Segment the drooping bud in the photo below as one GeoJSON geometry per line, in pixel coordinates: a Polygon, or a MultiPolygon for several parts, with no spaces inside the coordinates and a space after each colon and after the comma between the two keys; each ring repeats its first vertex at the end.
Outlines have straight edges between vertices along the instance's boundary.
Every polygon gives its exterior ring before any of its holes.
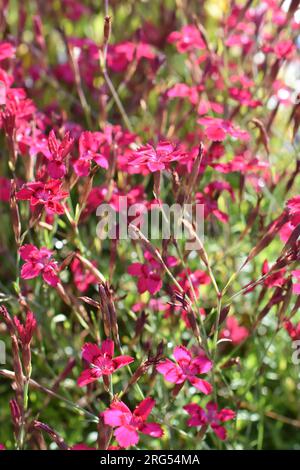
{"type": "Polygon", "coordinates": [[[22,416],[20,408],[16,400],[14,399],[13,399],[9,402],[11,414],[14,431],[15,435],[18,436],[22,420],[22,416]]]}
{"type": "Polygon", "coordinates": [[[11,180],[10,206],[12,221],[13,231],[14,229],[15,240],[18,247],[20,246],[21,226],[19,211],[16,199],[16,184],[15,180],[11,180]]]}
{"type": "Polygon", "coordinates": [[[34,430],[35,429],[45,432],[48,434],[52,441],[56,443],[58,447],[62,450],[69,450],[69,446],[65,443],[63,439],[56,431],[46,424],[36,420],[33,423],[34,430]]]}

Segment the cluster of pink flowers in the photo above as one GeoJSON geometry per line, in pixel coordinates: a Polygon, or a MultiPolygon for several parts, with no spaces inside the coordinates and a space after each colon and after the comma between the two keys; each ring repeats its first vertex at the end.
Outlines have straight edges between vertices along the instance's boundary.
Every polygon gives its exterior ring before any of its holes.
{"type": "MultiPolygon", "coordinates": [[[[0,305],[1,333],[10,335],[13,371],[1,370],[1,376],[12,379],[14,397],[9,404],[17,449],[46,445],[33,434],[44,431],[58,447],[73,450],[95,450],[83,442],[68,445],[51,426],[35,421],[37,400],[30,401],[32,363],[31,350],[35,331],[39,337],[37,351],[47,352],[50,320],[57,338],[66,331],[64,346],[46,359],[60,367],[63,358],[82,346],[80,373],[75,351],[51,389],[37,386],[54,398],[56,389],[71,372],[76,379],[74,410],[79,406],[98,423],[98,448],[113,450],[137,446],[143,435],[161,439],[173,418],[199,430],[195,441],[209,429],[222,441],[228,437],[225,422],[236,419],[238,410],[219,407],[226,394],[219,387],[242,358],[254,332],[267,315],[277,315],[269,329],[284,330],[292,341],[300,340],[299,303],[300,280],[299,258],[300,196],[296,194],[300,165],[297,155],[299,142],[300,108],[296,87],[286,76],[299,63],[299,3],[265,0],[261,2],[227,2],[225,18],[208,21],[211,9],[201,5],[201,20],[186,1],[172,12],[168,2],[158,2],[157,23],[128,16],[128,31],[118,27],[119,7],[122,18],[136,12],[132,2],[105,2],[104,20],[102,41],[82,35],[94,32],[95,2],[61,0],[46,8],[34,8],[34,16],[20,4],[17,15],[8,14],[8,1],[4,2],[0,18],[6,38],[0,41],[0,125],[1,137],[0,214],[11,223],[1,238],[1,282],[7,282],[2,300],[11,306],[12,316],[0,305]],[[156,242],[138,232],[142,222],[157,207],[164,216],[162,204],[173,202],[181,207],[188,202],[194,212],[202,204],[206,239],[189,253],[184,235],[179,242],[174,235],[156,242]],[[102,241],[96,220],[101,204],[115,211],[115,236],[102,241]],[[121,218],[127,210],[127,229],[136,221],[129,213],[133,205],[137,210],[136,240],[128,242],[121,235],[121,218]],[[278,164],[287,148],[294,148],[296,157],[285,167],[278,164]],[[285,115],[289,131],[285,142],[281,114],[285,115]],[[171,409],[181,393],[178,415],[171,409]],[[54,28],[53,40],[48,48],[48,34],[54,28]],[[137,404],[134,387],[144,399],[137,404]],[[45,309],[47,313],[39,326],[37,322],[45,309]],[[288,195],[286,204],[281,201],[283,193],[288,195]]],[[[196,223],[184,221],[193,235],[196,223]]]]}
{"type": "Polygon", "coordinates": [[[53,252],[44,247],[42,247],[39,249],[33,245],[28,244],[21,247],[20,250],[20,256],[25,262],[22,267],[21,272],[21,277],[24,279],[31,279],[41,275],[46,283],[55,288],[59,282],[58,271],[58,267],[57,263],[53,260],[52,256],[53,252]]]}

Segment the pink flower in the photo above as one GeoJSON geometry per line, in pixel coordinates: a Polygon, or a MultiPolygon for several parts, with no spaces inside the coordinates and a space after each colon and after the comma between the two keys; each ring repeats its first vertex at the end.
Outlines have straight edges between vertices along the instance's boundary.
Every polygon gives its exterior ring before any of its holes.
{"type": "Polygon", "coordinates": [[[212,390],[212,386],[206,381],[195,376],[206,373],[212,368],[212,362],[203,355],[193,358],[191,353],[185,346],[176,346],[173,353],[176,363],[168,359],[157,365],[156,369],[163,374],[166,381],[177,384],[182,384],[187,380],[196,388],[206,394],[210,394],[212,390]]]}
{"type": "Polygon", "coordinates": [[[192,25],[186,25],[179,31],[173,31],[168,37],[168,43],[175,43],[178,51],[182,53],[192,51],[196,49],[205,49],[206,47],[200,32],[196,26],[192,25]]]}
{"type": "Polygon", "coordinates": [[[293,341],[296,340],[300,340],[300,321],[297,325],[293,325],[293,323],[289,320],[285,320],[287,321],[284,321],[283,325],[285,329],[288,333],[290,337],[293,341]]]}
{"type": "Polygon", "coordinates": [[[4,445],[0,443],[0,451],[6,450],[6,449],[4,445]]]}
{"type": "Polygon", "coordinates": [[[82,4],[82,3],[75,0],[63,0],[62,5],[63,10],[66,17],[73,21],[77,21],[85,14],[90,13],[90,12],[89,8],[82,4]]]}
{"type": "Polygon", "coordinates": [[[293,277],[297,280],[296,281],[293,285],[293,292],[298,295],[300,295],[300,270],[293,270],[292,273],[293,277]]]}
{"type": "Polygon", "coordinates": [[[90,169],[90,164],[92,160],[96,162],[100,167],[107,169],[108,167],[108,162],[106,156],[100,153],[99,152],[99,147],[103,140],[102,133],[86,131],[81,133],[79,140],[79,158],[75,161],[74,166],[75,171],[78,176],[88,176],[90,169]]]}
{"type": "Polygon", "coordinates": [[[219,439],[225,440],[227,436],[226,430],[221,424],[225,422],[231,420],[235,417],[235,412],[229,409],[224,408],[218,411],[217,404],[210,401],[206,406],[206,410],[198,405],[194,403],[189,404],[183,407],[187,411],[191,417],[187,421],[188,426],[210,426],[219,439]]]}
{"type": "Polygon", "coordinates": [[[110,45],[108,49],[107,62],[109,68],[116,72],[121,72],[125,70],[129,64],[133,61],[134,57],[135,46],[134,43],[127,41],[129,42],[122,42],[118,44],[110,45]]]}
{"type": "Polygon", "coordinates": [[[300,195],[298,195],[292,198],[293,199],[288,200],[287,205],[291,219],[292,224],[296,226],[299,224],[300,224],[300,195]]]}
{"type": "Polygon", "coordinates": [[[49,162],[48,165],[48,171],[50,176],[55,179],[59,179],[63,177],[66,173],[65,160],[71,149],[73,145],[74,139],[70,137],[70,133],[68,131],[61,142],[57,139],[53,130],[51,130],[48,139],[48,145],[50,153],[47,157],[49,162]]]}
{"type": "Polygon", "coordinates": [[[5,177],[1,176],[0,177],[0,201],[7,202],[9,202],[10,197],[11,183],[9,179],[5,177]]]}
{"type": "Polygon", "coordinates": [[[58,269],[57,263],[52,260],[52,251],[48,250],[47,248],[43,247],[39,249],[33,245],[29,244],[23,245],[20,249],[20,255],[23,260],[26,261],[21,270],[21,277],[24,279],[31,279],[36,277],[41,274],[45,282],[55,288],[59,281],[59,279],[57,275],[58,269]]]}
{"type": "Polygon", "coordinates": [[[245,141],[249,140],[249,136],[248,132],[244,131],[237,127],[233,125],[230,121],[219,118],[217,118],[206,116],[208,117],[198,118],[197,123],[205,127],[205,134],[208,139],[214,141],[223,141],[226,137],[228,135],[240,140],[245,141]]]}
{"type": "Polygon", "coordinates": [[[62,205],[59,201],[67,197],[68,193],[62,190],[62,183],[56,180],[51,180],[45,183],[36,181],[37,182],[28,183],[24,184],[20,190],[16,194],[17,199],[22,200],[29,200],[32,207],[39,206],[43,206],[51,213],[62,214],[64,213],[64,209],[62,205]]]}
{"type": "MultiPolygon", "coordinates": [[[[88,289],[91,284],[96,284],[97,282],[97,278],[90,271],[85,269],[80,261],[76,258],[72,261],[72,262],[70,267],[73,275],[75,285],[79,291],[84,292],[88,289]]],[[[92,261],[92,265],[96,266],[96,263],[92,261]]]]}
{"type": "Polygon", "coordinates": [[[191,87],[187,85],[184,83],[177,83],[171,88],[167,91],[167,97],[170,98],[188,98],[190,102],[194,105],[198,103],[199,99],[198,87],[191,87]]]}
{"type": "Polygon", "coordinates": [[[163,434],[163,430],[159,424],[152,422],[146,422],[146,421],[152,410],[155,404],[155,400],[148,397],[139,404],[132,413],[130,409],[121,401],[116,401],[111,404],[109,409],[103,412],[103,415],[105,424],[109,425],[115,428],[114,435],[118,443],[121,447],[126,448],[135,445],[139,442],[139,437],[138,432],[149,435],[153,437],[161,437],[163,434]]]}
{"type": "Polygon", "coordinates": [[[135,361],[132,357],[123,355],[113,358],[114,354],[114,342],[109,339],[103,341],[101,347],[91,343],[86,343],[82,349],[82,358],[89,363],[89,368],[83,371],[78,379],[77,383],[81,387],[93,382],[104,375],[110,375],[118,369],[135,361]]]}
{"type": "Polygon", "coordinates": [[[274,52],[276,56],[280,59],[287,59],[295,52],[296,48],[292,40],[288,39],[286,40],[282,40],[278,42],[277,43],[274,47],[274,52]]]}
{"type": "Polygon", "coordinates": [[[152,295],[156,293],[161,289],[162,285],[162,281],[160,277],[160,273],[156,270],[160,263],[156,263],[154,259],[153,261],[148,264],[144,264],[136,262],[130,265],[127,270],[128,273],[139,278],[138,281],[138,289],[139,293],[143,293],[149,291],[152,295]]]}
{"type": "Polygon", "coordinates": [[[229,93],[231,97],[241,103],[242,105],[247,106],[251,108],[255,108],[262,105],[261,101],[253,99],[250,91],[243,88],[234,87],[230,87],[232,88],[229,88],[229,93]]]}
{"type": "Polygon", "coordinates": [[[156,56],[151,45],[141,42],[137,44],[133,42],[125,41],[120,43],[108,46],[107,64],[109,68],[116,72],[123,72],[134,59],[138,62],[143,58],[149,60],[153,60],[156,56]]]}
{"type": "Polygon", "coordinates": [[[36,319],[34,315],[31,311],[28,311],[26,317],[25,325],[21,324],[20,320],[15,315],[14,320],[14,321],[19,337],[21,341],[22,345],[29,345],[32,339],[35,329],[36,331],[37,324],[36,319]]]}
{"type": "Polygon", "coordinates": [[[282,228],[280,229],[279,234],[280,238],[282,242],[286,243],[291,235],[295,228],[293,224],[291,222],[287,222],[289,223],[284,224],[282,228]]]}
{"type": "Polygon", "coordinates": [[[171,163],[179,160],[186,157],[186,153],[182,151],[178,145],[170,142],[160,142],[155,146],[148,144],[139,148],[133,154],[129,156],[128,160],[128,164],[136,166],[138,170],[146,172],[154,172],[162,170],[169,168],[171,163]]]}
{"type": "Polygon", "coordinates": [[[15,55],[16,48],[11,44],[7,42],[1,42],[0,45],[0,62],[6,59],[14,57],[15,55]]]}
{"type": "MultiPolygon", "coordinates": [[[[263,281],[266,286],[271,287],[281,287],[285,284],[286,280],[284,276],[285,276],[286,270],[283,268],[274,273],[267,276],[265,280],[263,281]]],[[[262,275],[266,275],[269,271],[269,265],[267,260],[265,260],[262,267],[262,275]]]]}
{"type": "Polygon", "coordinates": [[[231,316],[226,319],[226,327],[222,330],[221,335],[222,338],[230,339],[233,345],[237,345],[244,341],[249,335],[249,333],[248,329],[242,326],[239,326],[237,319],[233,316],[231,316]]]}
{"type": "Polygon", "coordinates": [[[198,298],[199,295],[199,289],[200,285],[207,285],[211,282],[209,277],[204,271],[200,270],[196,270],[192,272],[189,268],[187,270],[183,270],[182,272],[178,274],[178,281],[181,286],[187,294],[192,296],[194,292],[198,298]],[[191,287],[190,283],[192,283],[193,288],[193,292],[191,287]],[[189,276],[186,275],[189,274],[189,276]]]}
{"type": "MultiPolygon", "coordinates": [[[[147,262],[143,264],[137,262],[133,263],[128,267],[127,272],[132,275],[138,277],[138,289],[139,293],[143,293],[148,290],[152,295],[158,292],[162,288],[162,284],[161,275],[162,267],[160,263],[152,256],[150,252],[147,251],[143,254],[147,262]]],[[[167,266],[171,267],[177,264],[176,258],[169,256],[165,261],[167,266]]]]}

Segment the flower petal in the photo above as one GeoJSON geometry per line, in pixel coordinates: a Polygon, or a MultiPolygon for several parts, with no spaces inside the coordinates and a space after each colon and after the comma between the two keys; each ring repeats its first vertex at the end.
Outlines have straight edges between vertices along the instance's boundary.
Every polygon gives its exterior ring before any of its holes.
{"type": "Polygon", "coordinates": [[[83,387],[90,383],[91,383],[97,380],[102,375],[100,370],[98,369],[87,369],[83,371],[77,380],[77,382],[78,386],[83,387]]]}
{"type": "Polygon", "coordinates": [[[101,355],[101,350],[96,344],[90,343],[85,343],[83,347],[82,348],[82,356],[87,362],[92,363],[93,363],[93,360],[100,355],[101,355]]]}
{"type": "Polygon", "coordinates": [[[128,448],[129,447],[137,444],[139,440],[139,437],[137,432],[134,427],[127,425],[123,426],[121,426],[116,429],[114,433],[114,435],[119,445],[124,448],[128,448]]]}
{"type": "Polygon", "coordinates": [[[125,423],[129,423],[132,417],[132,414],[130,410],[123,402],[118,401],[111,404],[109,409],[103,412],[104,422],[109,425],[113,427],[116,426],[120,426],[125,423]]]}
{"type": "Polygon", "coordinates": [[[163,430],[159,424],[151,422],[147,423],[146,423],[138,430],[144,434],[151,435],[149,436],[156,437],[160,437],[164,434],[163,431],[163,430]]]}
{"type": "Polygon", "coordinates": [[[144,422],[150,414],[152,410],[155,405],[155,400],[149,397],[148,397],[143,400],[140,403],[135,409],[133,413],[134,416],[139,416],[144,422]]]}
{"type": "Polygon", "coordinates": [[[129,364],[133,362],[134,360],[135,359],[129,356],[116,356],[112,361],[115,368],[116,369],[117,369],[124,366],[129,364]]]}
{"type": "Polygon", "coordinates": [[[212,391],[212,386],[206,381],[202,379],[196,377],[193,377],[189,378],[190,383],[196,388],[202,392],[207,395],[211,393],[212,391]]]}
{"type": "Polygon", "coordinates": [[[106,354],[111,357],[113,357],[114,353],[114,343],[111,339],[107,339],[103,341],[100,348],[103,355],[106,354]]]}
{"type": "Polygon", "coordinates": [[[192,356],[190,352],[186,347],[182,346],[177,346],[174,348],[173,355],[174,357],[178,363],[183,360],[188,362],[191,360],[192,356]]]}

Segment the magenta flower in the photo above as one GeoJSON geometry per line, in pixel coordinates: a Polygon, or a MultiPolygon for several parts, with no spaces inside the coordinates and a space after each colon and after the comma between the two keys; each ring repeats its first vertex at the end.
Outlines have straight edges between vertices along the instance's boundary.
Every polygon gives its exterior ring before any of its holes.
{"type": "Polygon", "coordinates": [[[296,226],[299,224],[300,224],[300,195],[298,195],[292,198],[293,199],[288,200],[287,205],[291,219],[292,224],[296,226]]]}
{"type": "Polygon", "coordinates": [[[95,161],[100,167],[107,169],[108,167],[108,162],[106,156],[99,152],[99,147],[103,140],[103,134],[99,132],[95,132],[85,131],[80,135],[79,142],[79,158],[75,161],[74,166],[75,171],[78,176],[86,176],[89,174],[91,161],[95,161]]]}
{"type": "Polygon", "coordinates": [[[64,213],[64,209],[62,205],[59,201],[67,197],[68,193],[62,190],[62,183],[55,180],[51,180],[45,183],[41,182],[35,182],[24,184],[20,190],[16,194],[17,199],[22,200],[29,200],[32,207],[39,206],[43,206],[51,213],[62,214],[64,213]]]}
{"type": "Polygon", "coordinates": [[[175,44],[179,53],[189,52],[197,49],[205,49],[206,47],[201,35],[200,31],[198,29],[195,25],[186,25],[179,31],[173,31],[168,37],[168,43],[175,43],[175,44]]]}
{"type": "Polygon", "coordinates": [[[19,251],[21,257],[25,262],[21,270],[21,277],[24,279],[31,279],[36,277],[41,274],[45,282],[51,286],[56,287],[59,281],[59,279],[57,275],[58,269],[57,263],[52,260],[52,251],[48,250],[47,248],[43,247],[39,249],[33,245],[28,244],[21,247],[19,251]]]}
{"type": "Polygon", "coordinates": [[[235,138],[246,142],[249,138],[248,132],[244,131],[239,128],[235,126],[229,121],[220,118],[216,118],[207,116],[207,117],[200,118],[197,122],[201,125],[205,127],[205,134],[208,139],[214,141],[222,141],[229,135],[235,138]]]}
{"type": "Polygon", "coordinates": [[[188,99],[191,103],[191,104],[195,105],[198,103],[199,99],[199,94],[198,92],[200,87],[191,87],[187,85],[184,83],[177,83],[171,88],[167,91],[167,97],[171,99],[174,98],[188,98],[188,99]]]}
{"type": "Polygon", "coordinates": [[[136,167],[142,172],[154,172],[162,170],[169,168],[171,163],[179,160],[186,157],[186,152],[183,152],[178,145],[170,142],[160,142],[155,146],[148,144],[137,149],[133,154],[129,156],[128,160],[128,164],[136,167]]]}
{"type": "Polygon", "coordinates": [[[61,142],[57,139],[53,130],[51,130],[48,139],[48,145],[50,153],[47,157],[49,162],[48,165],[48,171],[50,176],[55,179],[59,179],[63,177],[66,173],[65,160],[71,149],[73,145],[74,139],[70,137],[70,133],[68,131],[61,142]]]}
{"type": "MultiPolygon", "coordinates": [[[[267,276],[263,281],[265,285],[271,288],[274,287],[282,287],[286,282],[287,281],[285,277],[286,271],[284,268],[279,270],[274,273],[267,276]]],[[[262,275],[264,275],[268,274],[269,270],[270,270],[269,265],[267,260],[265,260],[262,267],[262,275]]]]}
{"type": "MultiPolygon", "coordinates": [[[[73,275],[74,283],[77,288],[80,292],[84,292],[88,289],[91,284],[95,284],[97,283],[97,279],[94,274],[90,271],[84,268],[84,267],[80,261],[76,258],[75,257],[70,266],[73,275]]],[[[96,262],[92,261],[91,262],[96,268],[96,262]]]]}
{"type": "Polygon", "coordinates": [[[82,358],[89,363],[89,367],[82,372],[77,382],[80,387],[84,386],[95,381],[104,375],[110,375],[118,369],[133,362],[135,360],[131,357],[126,355],[114,357],[114,341],[107,339],[102,342],[101,347],[91,343],[86,343],[82,349],[82,358]]]}
{"type": "Polygon", "coordinates": [[[300,340],[300,322],[297,322],[299,323],[295,325],[289,320],[285,320],[287,321],[284,321],[283,325],[290,337],[293,341],[298,340],[300,340]]]}
{"type": "Polygon", "coordinates": [[[153,295],[161,289],[162,285],[162,281],[160,277],[160,273],[157,271],[157,267],[154,263],[150,262],[149,264],[144,264],[136,262],[137,263],[133,263],[128,267],[127,272],[133,276],[138,277],[138,289],[139,293],[143,293],[149,291],[153,295]]]}
{"type": "MultiPolygon", "coordinates": [[[[148,290],[152,295],[156,293],[161,289],[162,285],[161,275],[162,267],[160,263],[152,256],[150,252],[146,251],[144,254],[145,260],[146,258],[146,263],[142,264],[137,262],[133,263],[128,267],[127,272],[132,275],[138,277],[138,289],[139,293],[143,293],[148,290]]],[[[169,256],[165,261],[167,266],[171,267],[177,264],[176,258],[169,256]]]]}
{"type": "Polygon", "coordinates": [[[221,424],[225,422],[231,420],[235,417],[235,412],[229,409],[224,408],[218,411],[217,404],[210,401],[206,406],[206,410],[194,403],[189,404],[183,407],[187,411],[191,417],[187,421],[188,426],[210,426],[219,439],[224,440],[226,439],[227,435],[226,429],[221,424]]]}
{"type": "Polygon", "coordinates": [[[11,185],[11,181],[8,178],[0,176],[0,201],[7,202],[9,202],[10,198],[11,185]]]}
{"type": "Polygon", "coordinates": [[[282,40],[277,42],[277,43],[274,47],[274,52],[278,59],[287,59],[292,55],[293,55],[296,49],[295,45],[291,39],[286,39],[288,40],[282,40]]]}
{"type": "Polygon", "coordinates": [[[200,270],[196,270],[192,272],[189,268],[186,270],[181,271],[183,272],[178,273],[178,281],[182,288],[183,288],[187,295],[191,296],[195,294],[198,298],[201,285],[207,285],[211,282],[210,278],[204,271],[200,270]],[[191,283],[193,287],[192,291],[191,283]]]}
{"type": "Polygon", "coordinates": [[[182,384],[186,381],[188,381],[196,388],[205,394],[210,394],[212,390],[212,386],[206,381],[197,377],[197,375],[207,373],[212,367],[212,362],[204,356],[200,355],[192,359],[192,353],[184,346],[176,346],[173,353],[176,363],[168,359],[157,365],[156,369],[163,374],[166,381],[177,384],[182,384]]]}
{"type": "Polygon", "coordinates": [[[0,451],[6,450],[4,445],[0,443],[0,451]]]}
{"type": "Polygon", "coordinates": [[[293,277],[297,280],[296,281],[293,285],[293,293],[300,295],[300,270],[293,270],[292,273],[293,277]]]}
{"type": "Polygon", "coordinates": [[[249,333],[248,329],[242,326],[240,326],[237,320],[234,316],[231,316],[226,319],[226,325],[224,329],[222,330],[221,335],[222,338],[230,339],[233,345],[237,345],[244,341],[249,335],[249,333]]]}
{"type": "Polygon", "coordinates": [[[16,49],[11,43],[7,42],[1,42],[0,45],[0,62],[6,59],[11,58],[15,56],[16,49]]]}
{"type": "Polygon", "coordinates": [[[150,44],[142,42],[137,43],[126,41],[111,45],[108,47],[107,64],[109,68],[111,68],[115,72],[124,72],[134,59],[138,62],[143,58],[150,61],[154,60],[156,56],[153,49],[150,44]]]}
{"type": "Polygon", "coordinates": [[[116,401],[111,404],[109,409],[103,412],[103,415],[105,424],[115,427],[114,435],[118,443],[121,447],[126,448],[137,444],[139,440],[138,432],[149,435],[153,437],[160,437],[163,435],[163,431],[160,425],[156,423],[146,421],[152,410],[155,404],[155,400],[148,397],[140,402],[140,403],[132,413],[128,407],[122,401],[116,401]]]}

